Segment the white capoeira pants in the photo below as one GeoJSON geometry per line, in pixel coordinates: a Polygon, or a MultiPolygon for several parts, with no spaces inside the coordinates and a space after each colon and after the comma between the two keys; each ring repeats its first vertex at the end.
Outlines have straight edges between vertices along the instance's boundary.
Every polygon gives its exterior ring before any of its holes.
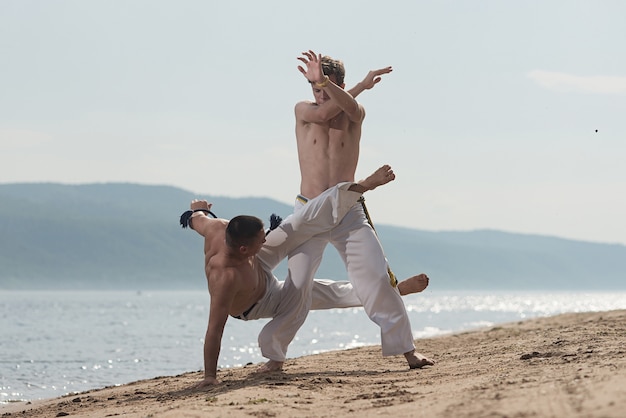
{"type": "MultiPolygon", "coordinates": [[[[348,190],[353,183],[346,182],[330,188],[316,198],[309,201],[305,208],[289,216],[275,229],[267,235],[266,241],[256,257],[265,273],[267,289],[263,297],[239,319],[249,320],[264,318],[288,318],[292,311],[301,311],[303,297],[308,300],[315,294],[315,305],[311,307],[311,302],[306,302],[307,309],[324,309],[362,306],[349,282],[336,282],[329,280],[315,280],[315,285],[307,284],[307,294],[301,294],[297,287],[292,286],[290,281],[280,282],[272,275],[272,270],[297,247],[315,235],[328,231],[339,224],[345,215],[358,203],[361,193],[348,190]]],[[[287,348],[301,324],[298,324],[293,330],[293,334],[284,344],[279,344],[280,355],[275,355],[271,349],[263,349],[267,345],[260,342],[274,339],[271,329],[266,326],[259,337],[262,354],[269,359],[284,361],[287,348]]]]}
{"type": "Polygon", "coordinates": [[[339,224],[343,218],[357,203],[362,194],[348,189],[355,183],[344,182],[328,189],[315,198],[310,200],[305,208],[290,215],[282,221],[280,225],[266,236],[266,240],[257,256],[258,259],[267,270],[272,270],[297,247],[315,235],[328,231],[339,224]]]}
{"type": "MultiPolygon", "coordinates": [[[[403,354],[415,349],[409,318],[398,290],[390,285],[386,259],[379,241],[374,231],[370,225],[360,204],[353,204],[347,213],[334,227],[322,219],[315,219],[320,229],[327,228],[307,240],[303,241],[301,245],[289,252],[288,275],[281,289],[281,299],[272,320],[262,329],[258,340],[263,356],[276,361],[285,361],[288,346],[303,323],[313,305],[313,288],[320,289],[313,281],[313,277],[321,261],[325,247],[330,242],[337,249],[347,268],[348,276],[360,304],[351,306],[362,306],[370,319],[380,326],[382,351],[384,356],[403,354]]],[[[309,205],[313,203],[318,204],[323,194],[305,203],[301,199],[297,199],[293,217],[310,211],[309,205]]]]}
{"type": "MultiPolygon", "coordinates": [[[[352,284],[348,281],[337,281],[321,279],[314,279],[312,291],[312,303],[311,310],[317,310],[339,308],[361,307],[362,305],[353,288],[352,284]]],[[[264,270],[266,277],[266,291],[263,297],[244,315],[236,318],[244,320],[253,320],[265,318],[273,318],[278,315],[285,304],[281,304],[285,297],[290,297],[284,293],[288,292],[284,287],[284,282],[279,280],[273,275],[271,271],[264,270]]]]}
{"type": "MultiPolygon", "coordinates": [[[[237,319],[250,320],[265,318],[272,318],[287,310],[292,306],[290,301],[297,300],[297,296],[289,294],[295,288],[291,287],[285,288],[284,283],[280,281],[273,275],[272,270],[292,251],[301,244],[315,235],[329,230],[338,225],[348,211],[357,203],[362,194],[348,190],[353,183],[346,182],[330,188],[316,198],[311,200],[305,209],[289,216],[275,229],[266,236],[266,241],[257,256],[266,277],[266,291],[263,297],[243,316],[237,319]]],[[[344,308],[361,306],[361,302],[356,295],[350,282],[315,279],[312,292],[313,303],[310,309],[321,309],[344,308]]]]}

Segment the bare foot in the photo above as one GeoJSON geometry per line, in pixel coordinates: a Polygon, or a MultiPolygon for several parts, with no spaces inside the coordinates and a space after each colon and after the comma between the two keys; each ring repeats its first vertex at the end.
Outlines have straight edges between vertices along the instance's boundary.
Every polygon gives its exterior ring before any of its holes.
{"type": "Polygon", "coordinates": [[[393,171],[389,165],[384,165],[379,168],[373,173],[365,179],[360,181],[356,184],[352,185],[349,190],[358,192],[363,193],[366,191],[373,190],[379,186],[383,185],[395,180],[395,175],[393,171]]]}
{"type": "Polygon", "coordinates": [[[435,364],[435,362],[427,358],[414,350],[411,351],[404,354],[407,361],[410,369],[415,369],[422,368],[426,366],[431,366],[435,364]]]}
{"type": "Polygon", "coordinates": [[[256,370],[256,373],[266,373],[283,370],[282,369],[284,362],[270,360],[256,370]]]}
{"type": "Polygon", "coordinates": [[[398,289],[401,295],[404,296],[409,294],[421,292],[427,287],[429,283],[429,279],[427,275],[422,273],[418,275],[413,276],[399,283],[398,284],[398,289]]]}

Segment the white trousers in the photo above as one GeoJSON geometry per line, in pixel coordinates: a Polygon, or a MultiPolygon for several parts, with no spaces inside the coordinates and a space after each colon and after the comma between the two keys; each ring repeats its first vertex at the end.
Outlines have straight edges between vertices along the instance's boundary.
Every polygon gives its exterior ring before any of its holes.
{"type": "MultiPolygon", "coordinates": [[[[377,236],[367,221],[361,204],[354,204],[337,225],[315,235],[289,253],[288,274],[281,290],[282,299],[276,308],[276,313],[260,333],[258,341],[264,357],[277,361],[285,361],[288,346],[303,323],[313,305],[313,289],[321,289],[314,284],[313,277],[321,261],[325,247],[329,242],[337,249],[347,268],[348,276],[353,288],[350,292],[354,292],[370,319],[380,327],[382,351],[384,356],[402,354],[415,349],[409,318],[398,290],[390,285],[386,259],[377,236]]],[[[297,199],[294,216],[309,210],[308,206],[318,198],[314,198],[304,205],[297,199]]]]}
{"type": "MultiPolygon", "coordinates": [[[[348,281],[337,281],[322,279],[314,279],[312,291],[312,304],[310,309],[315,310],[341,308],[360,307],[362,305],[353,288],[352,284],[348,281]]],[[[273,275],[271,271],[265,271],[266,275],[266,293],[253,307],[242,320],[253,320],[265,318],[273,318],[280,313],[281,307],[284,309],[285,305],[281,303],[285,297],[290,298],[287,294],[290,290],[284,288],[284,282],[280,281],[273,275]]]]}
{"type": "Polygon", "coordinates": [[[347,189],[354,183],[344,182],[328,189],[315,198],[310,200],[304,208],[288,216],[280,225],[266,236],[266,240],[258,254],[257,258],[266,270],[271,271],[298,246],[316,235],[330,230],[337,225],[343,218],[357,203],[362,194],[347,189]]]}

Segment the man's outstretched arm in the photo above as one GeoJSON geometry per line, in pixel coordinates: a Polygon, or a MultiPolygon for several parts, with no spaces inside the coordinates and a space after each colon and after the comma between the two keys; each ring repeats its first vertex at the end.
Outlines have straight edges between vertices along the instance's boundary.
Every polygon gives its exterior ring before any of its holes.
{"type": "Polygon", "coordinates": [[[321,88],[322,84],[331,99],[319,105],[313,106],[304,106],[305,102],[297,104],[296,112],[299,113],[301,118],[307,122],[319,123],[327,121],[338,115],[340,112],[345,111],[352,120],[359,120],[363,118],[364,114],[362,107],[358,105],[354,99],[365,90],[371,89],[382,80],[381,76],[392,72],[392,67],[390,66],[375,70],[371,70],[362,81],[358,83],[346,93],[341,87],[334,84],[324,75],[321,66],[320,57],[315,55],[313,51],[303,53],[304,57],[297,58],[307,66],[306,71],[302,66],[298,66],[298,69],[313,86],[313,88],[321,88]]]}
{"type": "MultiPolygon", "coordinates": [[[[324,75],[322,68],[321,55],[310,50],[302,53],[302,56],[297,59],[301,61],[306,65],[306,71],[302,66],[298,66],[298,69],[313,86],[314,89],[323,90],[341,109],[348,117],[352,121],[359,121],[363,119],[363,113],[362,109],[353,97],[341,87],[331,81],[327,75],[324,75]]],[[[330,120],[326,115],[325,121],[330,120]]],[[[313,119],[311,122],[315,122],[313,119]]]]}
{"type": "Polygon", "coordinates": [[[208,215],[213,203],[209,203],[205,200],[193,199],[190,205],[190,209],[194,213],[189,217],[188,226],[199,234],[206,238],[210,236],[213,232],[213,228],[226,221],[222,219],[209,217],[208,215]]]}
{"type": "Polygon", "coordinates": [[[375,70],[371,70],[362,81],[357,83],[355,86],[348,90],[351,96],[355,98],[364,91],[372,88],[382,80],[381,75],[387,74],[393,71],[392,66],[387,67],[375,70]]]}
{"type": "Polygon", "coordinates": [[[217,373],[218,361],[223,333],[228,317],[230,308],[236,291],[232,285],[232,281],[225,274],[220,277],[216,277],[209,282],[210,306],[209,318],[205,337],[203,354],[204,360],[204,377],[202,381],[193,386],[196,388],[201,388],[221,383],[217,378],[217,373]]]}
{"type": "MultiPolygon", "coordinates": [[[[387,74],[392,71],[392,67],[390,66],[383,68],[369,71],[369,72],[364,79],[347,91],[354,99],[364,91],[371,89],[382,80],[381,75],[387,74]]],[[[319,105],[328,120],[332,119],[340,113],[342,109],[334,100],[330,100],[320,105],[319,105]]]]}

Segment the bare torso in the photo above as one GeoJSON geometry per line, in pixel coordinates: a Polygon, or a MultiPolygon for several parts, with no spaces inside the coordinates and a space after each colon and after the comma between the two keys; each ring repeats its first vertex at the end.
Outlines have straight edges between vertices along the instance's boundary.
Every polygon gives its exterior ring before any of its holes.
{"type": "MultiPolygon", "coordinates": [[[[359,154],[359,146],[361,134],[361,122],[351,122],[343,112],[326,123],[316,123],[306,122],[297,117],[296,124],[296,135],[301,176],[300,194],[308,198],[314,198],[330,187],[342,182],[350,182],[355,181],[355,175],[359,154]]],[[[301,105],[318,106],[314,103],[308,102],[298,104],[301,105]]]]}
{"type": "Polygon", "coordinates": [[[244,312],[261,299],[266,290],[266,282],[265,275],[256,257],[252,256],[242,260],[235,261],[228,256],[224,242],[224,235],[226,224],[225,222],[219,233],[212,234],[205,242],[205,270],[209,288],[212,298],[214,295],[212,290],[223,286],[227,287],[226,293],[232,292],[232,300],[228,309],[230,315],[237,316],[244,312]]]}

